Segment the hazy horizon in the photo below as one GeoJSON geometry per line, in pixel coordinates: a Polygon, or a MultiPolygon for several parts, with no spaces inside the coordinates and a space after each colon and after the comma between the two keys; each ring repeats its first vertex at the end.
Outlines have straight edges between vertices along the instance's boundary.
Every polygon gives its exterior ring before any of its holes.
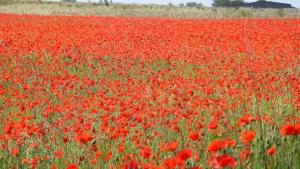
{"type": "MultiPolygon", "coordinates": [[[[175,5],[181,4],[181,3],[185,4],[188,2],[194,2],[201,3],[205,6],[211,6],[213,0],[112,0],[113,2],[128,3],[145,4],[158,4],[165,5],[171,3],[175,5]]],[[[270,1],[277,2],[293,4],[291,5],[298,8],[300,8],[300,0],[268,0],[270,1]]],[[[247,0],[244,2],[254,2],[258,0],[256,0],[247,0]]],[[[86,2],[89,0],[76,0],[79,2],[86,2]]],[[[98,2],[101,0],[91,0],[91,2],[98,2]]]]}

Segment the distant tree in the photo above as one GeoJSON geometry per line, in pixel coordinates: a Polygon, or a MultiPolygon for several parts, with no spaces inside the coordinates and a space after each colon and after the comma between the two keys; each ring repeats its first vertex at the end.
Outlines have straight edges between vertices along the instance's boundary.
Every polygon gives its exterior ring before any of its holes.
{"type": "Polygon", "coordinates": [[[203,7],[202,3],[193,2],[189,2],[185,4],[187,5],[185,6],[190,7],[195,7],[199,8],[203,7]]]}
{"type": "Polygon", "coordinates": [[[197,5],[197,3],[195,2],[187,2],[186,5],[188,7],[196,7],[197,5]]]}
{"type": "Polygon", "coordinates": [[[184,4],[182,3],[179,4],[180,7],[184,7],[184,4]]]}
{"type": "Polygon", "coordinates": [[[64,2],[76,2],[76,0],[61,0],[64,2]]]}
{"type": "Polygon", "coordinates": [[[198,3],[197,6],[198,9],[200,9],[204,7],[202,3],[198,3]]]}
{"type": "Polygon", "coordinates": [[[242,6],[246,3],[242,0],[214,0],[213,4],[212,5],[212,6],[217,7],[237,7],[242,6]]]}
{"type": "Polygon", "coordinates": [[[235,1],[231,1],[229,7],[240,7],[245,5],[245,2],[242,0],[233,0],[235,1]]]}
{"type": "Polygon", "coordinates": [[[212,6],[217,7],[222,7],[227,5],[228,3],[229,5],[230,0],[214,0],[212,6]]]}
{"type": "Polygon", "coordinates": [[[104,5],[109,6],[109,4],[108,0],[104,0],[104,5]]]}

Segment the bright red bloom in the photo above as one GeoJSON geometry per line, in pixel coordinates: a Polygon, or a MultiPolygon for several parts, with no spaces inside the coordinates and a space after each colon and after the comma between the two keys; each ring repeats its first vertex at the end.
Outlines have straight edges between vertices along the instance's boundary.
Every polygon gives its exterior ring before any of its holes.
{"type": "Polygon", "coordinates": [[[64,169],[77,169],[78,168],[76,164],[70,164],[64,169]]]}
{"type": "Polygon", "coordinates": [[[118,154],[119,153],[123,152],[124,148],[123,144],[119,144],[117,150],[118,150],[118,154]]]}
{"type": "Polygon", "coordinates": [[[54,154],[56,158],[62,158],[63,156],[63,152],[59,149],[55,151],[54,150],[54,154]]]}
{"type": "Polygon", "coordinates": [[[213,118],[209,124],[208,123],[206,127],[209,129],[216,129],[218,126],[218,119],[215,117],[213,117],[213,118]]]}
{"type": "Polygon", "coordinates": [[[51,164],[50,167],[50,169],[57,169],[57,167],[53,164],[51,164]]]}
{"type": "Polygon", "coordinates": [[[298,123],[294,125],[295,130],[295,134],[298,135],[300,134],[300,123],[298,123]]]}
{"type": "Polygon", "coordinates": [[[247,160],[250,154],[250,150],[248,149],[243,149],[245,150],[242,150],[239,152],[239,156],[240,160],[247,160]]]}
{"type": "Polygon", "coordinates": [[[276,152],[276,150],[275,145],[272,145],[269,149],[268,147],[267,154],[272,155],[276,152]]]}
{"type": "Polygon", "coordinates": [[[107,153],[104,158],[105,160],[109,160],[111,158],[112,154],[112,152],[111,151],[107,152],[107,153]]]}
{"type": "Polygon", "coordinates": [[[247,143],[251,142],[254,138],[256,134],[255,132],[251,130],[246,130],[248,131],[244,131],[241,135],[240,138],[242,142],[247,143]]]}
{"type": "Polygon", "coordinates": [[[242,117],[239,118],[238,122],[238,126],[240,126],[244,124],[249,124],[250,122],[253,118],[249,113],[245,113],[242,117]]]}
{"type": "Polygon", "coordinates": [[[235,163],[235,160],[232,156],[225,154],[224,155],[218,156],[216,158],[218,162],[218,164],[222,167],[234,167],[235,163]]]}
{"type": "Polygon", "coordinates": [[[176,156],[178,158],[184,161],[191,157],[192,155],[192,150],[190,149],[185,149],[180,151],[179,151],[176,156]]]}
{"type": "Polygon", "coordinates": [[[3,133],[7,134],[11,134],[11,132],[14,126],[14,123],[11,121],[8,122],[4,125],[2,129],[3,133]]]}
{"type": "Polygon", "coordinates": [[[175,139],[174,141],[168,143],[165,148],[167,151],[175,151],[177,149],[178,143],[175,139]]]}
{"type": "Polygon", "coordinates": [[[227,145],[229,145],[231,147],[235,145],[236,144],[234,140],[230,138],[226,138],[228,139],[223,139],[223,141],[225,141],[227,145]]]}
{"type": "Polygon", "coordinates": [[[193,132],[188,135],[189,139],[194,140],[199,140],[199,133],[197,132],[193,132]]]}
{"type": "Polygon", "coordinates": [[[225,155],[221,155],[217,156],[213,155],[208,158],[208,162],[209,166],[213,167],[213,168],[230,167],[234,168],[235,164],[235,159],[231,156],[227,154],[223,154],[225,155]]]}
{"type": "Polygon", "coordinates": [[[151,148],[147,146],[143,146],[145,147],[139,151],[139,155],[144,158],[149,158],[149,157],[151,154],[151,148]]]}
{"type": "Polygon", "coordinates": [[[226,142],[222,140],[215,140],[211,141],[208,145],[206,149],[206,151],[212,152],[216,152],[217,151],[225,148],[226,146],[226,142]]]}
{"type": "Polygon", "coordinates": [[[138,169],[138,165],[135,160],[132,160],[124,164],[123,169],[138,169]]]}
{"type": "Polygon", "coordinates": [[[12,155],[14,155],[18,154],[19,150],[18,148],[12,148],[14,149],[10,149],[12,150],[10,151],[12,155]]]}
{"type": "Polygon", "coordinates": [[[90,164],[96,164],[97,160],[97,158],[94,158],[90,160],[90,164]]]}
{"type": "Polygon", "coordinates": [[[165,166],[169,169],[171,169],[175,168],[178,164],[178,159],[175,158],[177,157],[170,157],[172,158],[168,158],[164,160],[164,162],[165,166]]]}
{"type": "Polygon", "coordinates": [[[188,169],[202,169],[202,167],[196,166],[192,167],[188,169]]]}
{"type": "Polygon", "coordinates": [[[291,124],[286,124],[281,126],[280,127],[280,134],[283,136],[290,135],[294,135],[295,133],[295,126],[291,124]]]}
{"type": "Polygon", "coordinates": [[[92,134],[88,133],[80,133],[82,134],[78,134],[76,137],[76,140],[82,144],[85,144],[92,140],[93,138],[92,134]]]}

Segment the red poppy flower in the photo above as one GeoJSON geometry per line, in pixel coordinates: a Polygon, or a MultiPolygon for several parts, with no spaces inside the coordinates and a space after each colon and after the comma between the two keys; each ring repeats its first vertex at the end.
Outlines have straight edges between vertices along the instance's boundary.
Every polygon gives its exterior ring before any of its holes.
{"type": "Polygon", "coordinates": [[[136,160],[132,160],[124,164],[123,169],[138,169],[138,164],[134,161],[136,160]]]}
{"type": "Polygon", "coordinates": [[[12,150],[10,151],[12,155],[14,155],[18,154],[19,150],[18,148],[12,148],[14,149],[10,149],[12,150]]]}
{"type": "Polygon", "coordinates": [[[226,142],[222,140],[215,140],[211,141],[208,145],[206,149],[206,151],[212,152],[216,152],[217,151],[225,148],[226,146],[226,142]]]}
{"type": "Polygon", "coordinates": [[[216,129],[218,126],[218,119],[215,117],[213,117],[213,118],[209,124],[208,123],[206,127],[209,129],[216,129]]]}
{"type": "Polygon", "coordinates": [[[57,167],[53,164],[51,164],[50,167],[50,169],[57,169],[57,167]]]}
{"type": "Polygon", "coordinates": [[[216,158],[218,162],[218,164],[222,167],[234,167],[235,163],[235,160],[232,156],[225,154],[224,155],[218,156],[216,158]]]}
{"type": "Polygon", "coordinates": [[[238,126],[240,126],[244,124],[249,124],[252,119],[253,119],[251,115],[249,113],[245,113],[243,116],[238,119],[238,126]]]}
{"type": "Polygon", "coordinates": [[[240,138],[242,142],[247,143],[251,142],[254,138],[256,134],[255,132],[251,130],[246,130],[248,131],[244,131],[241,135],[240,138]]]}
{"type": "Polygon", "coordinates": [[[300,135],[300,123],[298,123],[294,125],[295,130],[295,134],[298,135],[300,135]]]}
{"type": "Polygon", "coordinates": [[[201,169],[203,168],[199,166],[195,166],[190,168],[188,169],[201,169]]]}
{"type": "Polygon", "coordinates": [[[63,156],[63,152],[59,149],[55,151],[54,150],[54,154],[56,158],[62,158],[63,156]]]}
{"type": "Polygon", "coordinates": [[[88,133],[80,133],[82,134],[78,134],[76,137],[76,140],[81,143],[84,144],[85,144],[92,140],[93,138],[92,134],[88,133]]]}
{"type": "Polygon", "coordinates": [[[165,166],[169,169],[172,169],[176,167],[178,163],[178,159],[175,158],[177,157],[170,157],[172,158],[168,158],[164,160],[164,162],[165,166]]]}
{"type": "Polygon", "coordinates": [[[291,124],[286,124],[281,126],[280,127],[280,134],[283,136],[290,135],[294,135],[295,133],[295,126],[291,124]]]}
{"type": "Polygon", "coordinates": [[[234,140],[230,138],[227,138],[222,140],[225,141],[227,145],[230,145],[228,146],[233,147],[235,145],[235,141],[234,140]]]}
{"type": "Polygon", "coordinates": [[[147,146],[143,146],[145,147],[143,149],[139,151],[139,155],[144,158],[149,158],[149,157],[151,154],[151,148],[147,146]]]}
{"type": "Polygon", "coordinates": [[[178,144],[179,143],[175,140],[171,142],[166,145],[165,149],[168,151],[175,151],[177,148],[178,144]]]}
{"type": "Polygon", "coordinates": [[[239,159],[242,160],[247,160],[250,154],[250,150],[248,149],[244,149],[245,150],[241,150],[239,153],[239,159]]]}
{"type": "Polygon", "coordinates": [[[78,168],[76,164],[70,164],[64,169],[77,169],[78,168]]]}
{"type": "Polygon", "coordinates": [[[179,151],[176,156],[178,158],[179,158],[184,161],[192,156],[192,150],[190,149],[185,149],[180,151],[179,151]]]}
{"type": "Polygon", "coordinates": [[[272,145],[271,147],[267,149],[267,154],[272,155],[274,154],[276,150],[275,145],[272,145]]]}
{"type": "Polygon", "coordinates": [[[189,139],[194,140],[199,140],[199,133],[197,132],[193,132],[188,135],[189,139]]]}

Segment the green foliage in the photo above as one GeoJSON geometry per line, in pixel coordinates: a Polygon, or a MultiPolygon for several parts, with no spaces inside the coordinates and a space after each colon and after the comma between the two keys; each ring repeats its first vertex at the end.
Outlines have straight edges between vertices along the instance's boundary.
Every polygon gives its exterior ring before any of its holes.
{"type": "MultiPolygon", "coordinates": [[[[245,16],[249,17],[258,17],[262,18],[267,17],[285,17],[294,18],[300,16],[300,10],[295,8],[296,9],[258,9],[260,10],[249,8],[250,9],[242,8],[238,9],[224,8],[216,7],[218,8],[208,8],[200,6],[188,8],[183,4],[180,6],[141,5],[127,4],[109,3],[110,8],[104,5],[104,0],[97,0],[98,3],[95,4],[96,0],[91,1],[92,3],[24,3],[25,1],[18,2],[10,0],[0,0],[0,12],[5,13],[25,13],[29,14],[56,15],[76,14],[85,15],[113,15],[138,16],[153,16],[179,18],[183,17],[200,18],[216,18],[237,17],[241,17],[245,16]],[[6,5],[8,4],[14,4],[12,5],[6,5]],[[245,11],[239,11],[241,10],[247,10],[245,11]]],[[[58,1],[62,2],[62,0],[58,1]]]]}
{"type": "Polygon", "coordinates": [[[104,5],[109,6],[109,4],[108,0],[104,0],[104,5]]]}
{"type": "Polygon", "coordinates": [[[214,0],[213,4],[211,4],[215,7],[239,7],[244,5],[245,4],[243,0],[214,0]]]}
{"type": "Polygon", "coordinates": [[[239,16],[242,17],[252,17],[253,16],[252,12],[248,10],[240,9],[239,12],[239,16]]]}
{"type": "Polygon", "coordinates": [[[217,7],[226,6],[224,5],[229,3],[229,0],[214,0],[213,4],[212,5],[212,6],[217,7]]]}
{"type": "Polygon", "coordinates": [[[286,16],[285,15],[285,13],[283,9],[278,9],[276,12],[277,16],[282,17],[286,16]]]}
{"type": "Polygon", "coordinates": [[[61,0],[64,2],[76,2],[76,0],[61,0]]]}
{"type": "Polygon", "coordinates": [[[0,0],[0,4],[4,4],[9,2],[9,0],[0,0]]]}

